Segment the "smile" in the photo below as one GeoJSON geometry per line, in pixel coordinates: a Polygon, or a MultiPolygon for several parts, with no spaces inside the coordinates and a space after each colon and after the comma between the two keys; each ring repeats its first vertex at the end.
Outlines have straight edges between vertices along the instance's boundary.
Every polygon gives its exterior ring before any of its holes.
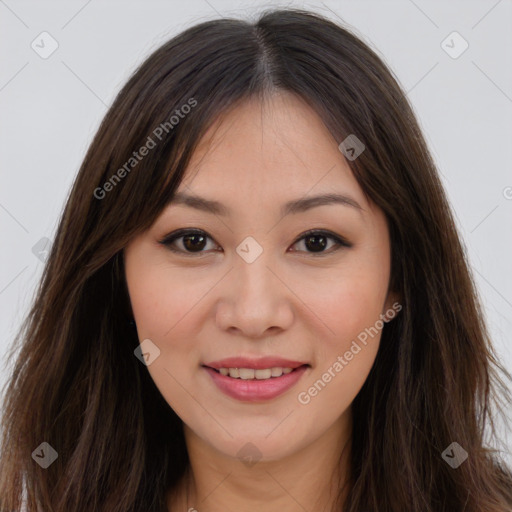
{"type": "Polygon", "coordinates": [[[306,364],[293,368],[285,367],[259,368],[261,369],[247,368],[230,368],[222,367],[217,369],[206,366],[201,367],[210,375],[213,382],[220,391],[224,394],[239,401],[254,402],[260,402],[270,400],[281,395],[294,386],[311,367],[306,364]]]}
{"type": "Polygon", "coordinates": [[[237,378],[245,380],[251,380],[253,379],[262,380],[279,377],[292,372],[293,368],[274,367],[272,368],[263,369],[243,368],[219,368],[218,370],[221,375],[228,376],[232,378],[237,378]]]}

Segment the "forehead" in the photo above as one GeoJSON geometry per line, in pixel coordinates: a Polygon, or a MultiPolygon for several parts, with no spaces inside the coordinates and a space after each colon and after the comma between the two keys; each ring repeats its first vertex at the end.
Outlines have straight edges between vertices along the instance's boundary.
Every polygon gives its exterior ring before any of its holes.
{"type": "Polygon", "coordinates": [[[191,188],[195,194],[216,198],[228,203],[241,196],[248,200],[252,199],[264,202],[268,200],[284,202],[288,199],[322,193],[348,193],[365,209],[366,199],[346,160],[338,148],[338,144],[315,111],[303,100],[295,95],[281,92],[262,100],[255,98],[247,100],[226,112],[215,121],[198,144],[178,191],[189,192],[191,188]]]}

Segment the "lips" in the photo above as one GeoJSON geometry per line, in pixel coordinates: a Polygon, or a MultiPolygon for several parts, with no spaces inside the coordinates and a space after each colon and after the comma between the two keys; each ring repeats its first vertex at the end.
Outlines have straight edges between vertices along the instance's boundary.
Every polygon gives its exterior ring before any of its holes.
{"type": "Polygon", "coordinates": [[[263,369],[267,369],[275,367],[288,368],[294,369],[309,363],[299,361],[289,360],[283,358],[270,356],[256,359],[252,359],[243,357],[233,357],[207,363],[203,365],[217,370],[221,368],[234,368],[263,369]]]}
{"type": "Polygon", "coordinates": [[[210,362],[206,365],[202,365],[220,391],[232,398],[247,402],[260,402],[270,400],[277,397],[294,386],[310,368],[310,364],[276,357],[266,357],[258,359],[252,359],[239,357],[210,362]],[[237,370],[232,377],[232,370],[237,370]],[[230,369],[227,375],[225,369],[230,369]],[[272,370],[272,375],[267,374],[272,370]],[[286,369],[286,371],[278,371],[286,369]]]}

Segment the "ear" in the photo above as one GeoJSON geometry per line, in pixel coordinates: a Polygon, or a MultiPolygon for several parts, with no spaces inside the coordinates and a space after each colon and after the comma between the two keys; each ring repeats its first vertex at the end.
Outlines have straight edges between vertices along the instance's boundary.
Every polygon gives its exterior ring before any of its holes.
{"type": "Polygon", "coordinates": [[[385,318],[384,321],[388,322],[395,318],[399,312],[403,308],[402,301],[402,297],[400,293],[393,291],[389,291],[387,296],[385,302],[382,314],[385,318]]]}

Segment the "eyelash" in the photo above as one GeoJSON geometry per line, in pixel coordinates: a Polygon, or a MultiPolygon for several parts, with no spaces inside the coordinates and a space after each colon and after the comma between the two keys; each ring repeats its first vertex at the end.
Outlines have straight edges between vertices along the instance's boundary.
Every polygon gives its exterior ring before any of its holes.
{"type": "MultiPolygon", "coordinates": [[[[331,254],[343,248],[351,248],[352,244],[338,235],[326,230],[310,230],[300,235],[293,243],[292,246],[296,244],[309,236],[324,236],[334,241],[335,245],[326,251],[315,252],[309,251],[292,251],[295,252],[306,252],[314,256],[321,256],[331,254]]],[[[215,241],[206,232],[196,229],[181,229],[165,236],[159,243],[166,246],[170,250],[176,253],[183,254],[188,256],[199,257],[202,255],[208,253],[205,251],[198,251],[196,252],[176,249],[171,245],[177,240],[187,235],[201,235],[213,241],[215,241]]]]}

